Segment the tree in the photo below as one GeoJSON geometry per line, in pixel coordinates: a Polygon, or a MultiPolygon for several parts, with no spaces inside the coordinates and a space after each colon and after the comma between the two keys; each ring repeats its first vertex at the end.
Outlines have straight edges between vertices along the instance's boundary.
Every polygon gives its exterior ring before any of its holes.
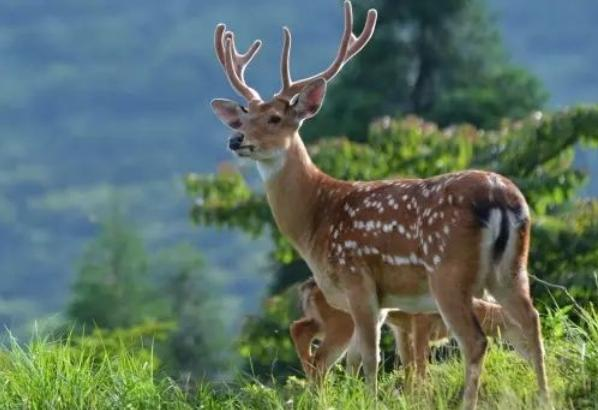
{"type": "Polygon", "coordinates": [[[164,368],[169,374],[186,378],[214,377],[227,370],[231,346],[225,339],[227,328],[222,312],[222,290],[218,283],[208,275],[199,252],[190,244],[179,244],[157,252],[155,257],[150,257],[145,249],[142,239],[126,221],[123,213],[116,205],[107,219],[102,223],[99,236],[89,244],[83,256],[77,278],[73,287],[73,298],[67,309],[68,316],[79,325],[84,325],[101,343],[101,337],[113,335],[112,341],[118,341],[115,337],[133,339],[140,336],[155,348],[164,368]]]}
{"type": "Polygon", "coordinates": [[[230,345],[226,339],[226,319],[230,319],[230,315],[225,315],[221,296],[223,291],[217,282],[207,275],[203,260],[195,248],[189,244],[182,243],[166,249],[160,252],[154,262],[153,267],[156,271],[158,296],[164,310],[160,313],[164,320],[171,320],[177,324],[174,330],[160,348],[160,355],[171,372],[186,378],[194,378],[213,377],[226,370],[230,354],[230,345]]]}
{"type": "MultiPolygon", "coordinates": [[[[356,9],[375,6],[381,14],[374,39],[357,59],[346,67],[338,80],[332,84],[327,101],[317,118],[305,127],[305,137],[309,141],[318,136],[345,135],[360,142],[366,140],[368,124],[374,119],[385,115],[406,114],[411,113],[443,125],[466,122],[482,128],[497,128],[502,118],[521,118],[534,110],[541,108],[546,99],[546,94],[537,79],[526,71],[510,63],[502,47],[500,37],[481,0],[449,0],[440,2],[433,0],[409,0],[398,2],[391,0],[358,3],[356,9]]],[[[364,12],[357,11],[356,16],[365,16],[364,12]]]]}
{"type": "Polygon", "coordinates": [[[67,315],[80,325],[110,329],[132,326],[141,322],[150,315],[151,291],[148,285],[148,257],[141,238],[127,222],[123,213],[118,207],[114,207],[108,217],[101,223],[99,236],[88,245],[82,257],[73,289],[72,299],[67,308],[67,315]]]}

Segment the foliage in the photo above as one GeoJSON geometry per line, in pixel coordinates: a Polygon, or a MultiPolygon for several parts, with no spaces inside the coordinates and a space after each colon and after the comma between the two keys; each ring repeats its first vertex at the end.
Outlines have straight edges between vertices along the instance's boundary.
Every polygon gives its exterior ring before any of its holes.
{"type": "MultiPolygon", "coordinates": [[[[595,287],[598,262],[598,253],[595,245],[598,240],[597,210],[598,202],[594,200],[576,201],[570,205],[572,209],[558,214],[557,216],[540,218],[533,226],[533,243],[530,256],[531,271],[541,278],[565,287],[568,293],[584,304],[598,299],[595,287]]],[[[570,302],[570,296],[558,289],[552,292],[541,284],[535,284],[534,293],[538,295],[543,295],[545,300],[555,300],[561,304],[570,302]]]]}
{"type": "Polygon", "coordinates": [[[225,336],[228,330],[220,312],[222,300],[214,296],[223,293],[217,282],[207,275],[202,258],[193,246],[183,243],[164,249],[150,257],[135,229],[128,225],[122,212],[116,209],[103,224],[98,237],[90,243],[82,258],[80,270],[73,288],[73,298],[67,310],[69,316],[83,331],[93,331],[83,339],[87,344],[96,339],[106,346],[111,346],[111,342],[103,341],[103,336],[121,341],[133,338],[147,341],[149,335],[155,343],[156,352],[171,375],[187,378],[214,377],[227,370],[230,352],[225,336]]]}
{"type": "Polygon", "coordinates": [[[107,220],[102,224],[100,234],[88,247],[83,256],[78,275],[73,287],[73,298],[67,310],[69,317],[79,324],[91,327],[96,326],[109,329],[131,326],[140,322],[150,314],[151,293],[146,280],[148,273],[148,258],[141,239],[125,222],[125,218],[121,210],[114,208],[107,220]]]}
{"type": "MultiPolygon", "coordinates": [[[[184,390],[156,371],[150,346],[143,346],[150,354],[140,355],[125,348],[111,350],[94,343],[77,345],[64,341],[34,340],[24,348],[13,342],[0,351],[0,401],[5,408],[109,409],[114,408],[175,409],[253,409],[260,408],[275,409],[292,408],[297,410],[320,408],[362,409],[367,408],[406,409],[453,408],[458,407],[463,381],[463,367],[458,355],[431,365],[427,381],[414,390],[396,389],[404,383],[402,371],[381,375],[379,395],[375,398],[363,382],[335,370],[318,389],[299,377],[290,377],[283,383],[274,381],[267,386],[252,378],[241,378],[236,382],[223,385],[202,383],[189,390],[184,390]]],[[[568,319],[572,306],[560,309],[550,309],[542,319],[546,339],[547,369],[554,407],[560,409],[594,408],[598,390],[598,312],[591,306],[576,313],[583,319],[577,324],[568,319]]],[[[480,394],[480,408],[526,409],[538,407],[535,380],[531,368],[512,351],[499,344],[492,344],[486,359],[480,394]]]]}
{"type": "Polygon", "coordinates": [[[214,175],[189,174],[186,179],[186,185],[197,197],[195,204],[191,211],[191,217],[197,224],[213,224],[219,227],[240,227],[246,232],[256,235],[263,233],[264,221],[269,219],[270,212],[261,195],[254,194],[244,182],[242,176],[238,173],[230,170],[226,170],[214,175]]]}
{"type": "MultiPolygon", "coordinates": [[[[526,195],[533,213],[533,236],[531,254],[531,272],[545,279],[569,287],[582,303],[598,302],[597,294],[589,289],[598,261],[598,251],[595,246],[598,232],[594,216],[597,203],[593,201],[578,201],[575,196],[586,180],[586,174],[574,167],[575,147],[579,144],[591,145],[598,141],[598,107],[578,107],[551,114],[536,113],[521,121],[503,121],[500,129],[495,131],[479,130],[469,125],[454,126],[443,129],[415,117],[399,118],[385,117],[373,123],[369,132],[367,144],[352,142],[344,138],[323,140],[309,147],[314,160],[324,171],[343,179],[382,179],[396,176],[411,177],[426,177],[449,171],[473,168],[495,170],[513,179],[526,195]]],[[[285,239],[280,236],[267,209],[266,200],[262,194],[252,193],[240,176],[227,174],[210,176],[190,175],[186,181],[189,194],[200,199],[191,212],[196,223],[240,229],[253,234],[269,232],[275,245],[273,256],[283,266],[275,277],[272,289],[281,290],[309,274],[304,266],[302,274],[296,272],[298,266],[292,265],[293,274],[288,276],[285,267],[299,258],[285,239]],[[228,185],[213,182],[225,179],[228,185]],[[210,193],[203,201],[201,194],[210,193]]],[[[258,332],[259,326],[254,323],[245,334],[255,346],[273,342],[268,331],[258,332]]],[[[272,328],[272,321],[279,321],[278,328],[285,329],[289,322],[279,312],[266,309],[261,319],[268,329],[272,328]]],[[[545,286],[534,286],[535,297],[548,301],[554,296],[561,303],[569,299],[560,291],[549,295],[545,286]]],[[[258,358],[253,357],[252,367],[265,369],[270,361],[257,363],[258,358]]],[[[285,357],[282,341],[278,346],[279,357],[285,357]]],[[[293,369],[297,364],[294,360],[287,365],[293,369]]]]}
{"type": "Polygon", "coordinates": [[[367,124],[379,116],[411,113],[444,125],[466,122],[482,128],[496,128],[503,118],[521,118],[543,105],[546,95],[539,82],[532,74],[510,62],[502,48],[500,37],[492,21],[487,15],[484,2],[477,0],[454,0],[439,2],[432,0],[409,0],[398,3],[392,0],[377,0],[373,2],[360,2],[358,15],[362,18],[366,7],[376,7],[381,15],[375,37],[362,54],[348,65],[337,83],[333,86],[322,112],[306,129],[306,138],[310,139],[317,135],[345,135],[362,142],[367,134],[367,124]]]}
{"type": "Polygon", "coordinates": [[[264,303],[262,315],[257,317],[248,316],[244,325],[239,343],[239,353],[249,364],[248,371],[254,376],[275,375],[275,377],[283,379],[290,375],[301,373],[301,368],[297,363],[296,355],[289,334],[289,326],[299,315],[298,302],[296,296],[296,289],[292,287],[281,293],[268,298],[264,303]]]}
{"type": "Polygon", "coordinates": [[[163,343],[157,345],[157,350],[170,374],[177,374],[185,379],[194,378],[214,377],[228,370],[231,343],[225,337],[230,331],[225,324],[230,315],[224,313],[222,296],[223,290],[214,279],[206,275],[203,260],[194,247],[189,244],[180,244],[161,251],[154,262],[154,269],[158,272],[157,285],[160,290],[158,300],[162,300],[164,308],[159,316],[164,320],[174,321],[176,325],[163,343]]]}

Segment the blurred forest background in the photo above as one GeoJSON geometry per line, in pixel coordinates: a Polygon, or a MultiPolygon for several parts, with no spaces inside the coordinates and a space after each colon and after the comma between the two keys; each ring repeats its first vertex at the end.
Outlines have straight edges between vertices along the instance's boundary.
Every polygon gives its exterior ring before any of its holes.
{"type": "MultiPolygon", "coordinates": [[[[0,325],[25,339],[36,321],[43,331],[78,328],[99,336],[156,337],[160,359],[172,373],[187,377],[222,377],[237,365],[261,374],[292,372],[296,365],[286,328],[296,314],[293,284],[308,273],[273,227],[251,163],[232,166],[225,142],[228,132],[210,112],[209,99],[234,96],[213,54],[212,35],[216,23],[224,21],[236,32],[242,47],[259,36],[266,44],[246,75],[263,96],[279,89],[278,66],[281,39],[280,26],[288,25],[294,33],[293,67],[297,76],[312,74],[328,64],[335,53],[342,26],[341,6],[336,0],[203,2],[186,0],[113,2],[62,0],[6,0],[0,4],[0,325]]],[[[323,113],[303,130],[319,165],[338,177],[374,179],[397,175],[424,176],[470,167],[494,169],[516,179],[529,199],[535,215],[532,273],[568,287],[582,301],[597,300],[591,289],[598,257],[595,197],[598,193],[598,156],[588,148],[598,142],[598,108],[580,104],[596,102],[598,94],[598,50],[597,3],[593,1],[434,0],[354,0],[356,8],[377,7],[382,15],[373,41],[330,88],[323,113]]],[[[540,300],[550,298],[544,287],[533,288],[540,300]]]]}

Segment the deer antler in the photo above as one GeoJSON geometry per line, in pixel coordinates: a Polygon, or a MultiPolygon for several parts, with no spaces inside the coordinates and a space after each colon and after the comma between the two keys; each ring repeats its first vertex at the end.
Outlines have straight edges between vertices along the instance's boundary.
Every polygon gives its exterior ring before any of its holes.
{"type": "Polygon", "coordinates": [[[261,102],[261,97],[257,91],[247,85],[244,76],[245,69],[259,50],[262,44],[260,40],[255,40],[245,53],[239,53],[236,47],[234,39],[234,33],[226,30],[225,24],[220,24],[216,27],[214,39],[214,44],[217,57],[224,69],[231,86],[242,96],[248,101],[256,100],[261,102]]]}
{"type": "Polygon", "coordinates": [[[320,77],[328,81],[332,80],[349,60],[362,50],[364,46],[368,43],[374,33],[377,17],[377,13],[375,9],[371,9],[368,11],[364,28],[360,35],[357,37],[352,33],[353,25],[353,21],[352,6],[350,0],[345,0],[344,5],[344,29],[339,48],[336,57],[331,65],[321,73],[295,82],[291,80],[289,65],[290,65],[290,54],[292,39],[291,33],[287,27],[283,27],[284,42],[281,63],[281,71],[282,87],[277,96],[277,97],[289,100],[303,89],[307,83],[316,78],[320,77]]]}

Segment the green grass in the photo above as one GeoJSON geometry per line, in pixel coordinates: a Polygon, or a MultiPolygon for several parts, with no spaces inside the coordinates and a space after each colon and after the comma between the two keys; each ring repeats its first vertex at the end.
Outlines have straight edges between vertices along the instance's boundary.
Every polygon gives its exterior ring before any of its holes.
{"type": "Polygon", "coordinates": [[[96,348],[75,347],[68,343],[52,343],[45,341],[34,341],[24,349],[13,342],[0,356],[0,408],[50,409],[87,409],[92,408],[107,409],[176,407],[177,403],[184,403],[186,399],[179,388],[167,378],[157,378],[154,370],[153,355],[135,354],[123,350],[114,355],[96,348]]]}
{"type": "MultiPolygon", "coordinates": [[[[262,384],[251,378],[241,378],[237,382],[225,384],[202,384],[186,392],[170,379],[158,373],[151,351],[132,351],[124,345],[106,348],[96,344],[35,340],[24,348],[13,342],[0,351],[0,409],[184,409],[196,408],[209,409],[392,409],[449,409],[458,407],[463,380],[462,364],[458,357],[430,365],[429,380],[413,391],[401,391],[402,372],[380,375],[380,390],[376,398],[360,380],[350,378],[339,371],[334,371],[319,390],[299,378],[292,377],[283,383],[262,384]]],[[[581,312],[581,325],[572,323],[563,309],[544,316],[548,372],[554,407],[558,409],[598,408],[598,311],[591,309],[581,312]]],[[[535,379],[530,367],[509,350],[493,343],[487,356],[480,394],[480,409],[528,409],[537,407],[535,379]]]]}

